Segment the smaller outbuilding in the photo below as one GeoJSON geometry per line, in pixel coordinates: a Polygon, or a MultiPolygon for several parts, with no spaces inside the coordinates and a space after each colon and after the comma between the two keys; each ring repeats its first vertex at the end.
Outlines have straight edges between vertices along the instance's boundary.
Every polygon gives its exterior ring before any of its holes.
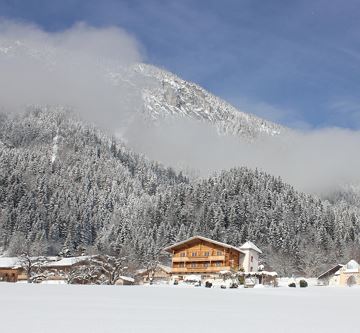
{"type": "Polygon", "coordinates": [[[0,257],[0,281],[7,282],[16,282],[19,280],[26,280],[27,278],[20,264],[19,259],[18,257],[0,257]]]}
{"type": "Polygon", "coordinates": [[[337,264],[321,274],[317,277],[318,285],[324,285],[322,286],[333,285],[338,285],[339,283],[338,279],[339,281],[338,275],[339,277],[339,270],[345,265],[341,264],[337,264]]]}
{"type": "Polygon", "coordinates": [[[318,278],[318,284],[322,285],[339,286],[347,286],[360,285],[360,266],[358,262],[354,260],[350,260],[346,265],[338,264],[331,268],[327,271],[321,274],[318,278]]]}
{"type": "Polygon", "coordinates": [[[135,283],[135,279],[131,277],[124,276],[120,276],[118,280],[115,283],[115,285],[134,285],[135,283]]]}
{"type": "Polygon", "coordinates": [[[171,277],[171,267],[160,264],[158,264],[155,268],[143,269],[137,271],[136,278],[136,283],[139,284],[154,283],[158,283],[169,282],[169,281],[171,277]]]}

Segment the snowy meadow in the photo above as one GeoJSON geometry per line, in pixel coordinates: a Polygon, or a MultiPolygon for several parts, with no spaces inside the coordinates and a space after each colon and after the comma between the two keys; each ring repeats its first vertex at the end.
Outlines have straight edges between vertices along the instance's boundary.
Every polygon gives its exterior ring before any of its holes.
{"type": "Polygon", "coordinates": [[[2,330],[9,333],[25,331],[30,332],[125,332],[207,332],[244,331],[273,333],[288,332],[336,332],[354,329],[354,319],[358,317],[358,302],[360,295],[360,288],[309,287],[304,289],[283,287],[277,288],[231,289],[212,289],[188,287],[156,286],[132,286],[126,287],[98,286],[45,285],[13,284],[1,283],[0,288],[1,301],[0,310],[2,330]]]}

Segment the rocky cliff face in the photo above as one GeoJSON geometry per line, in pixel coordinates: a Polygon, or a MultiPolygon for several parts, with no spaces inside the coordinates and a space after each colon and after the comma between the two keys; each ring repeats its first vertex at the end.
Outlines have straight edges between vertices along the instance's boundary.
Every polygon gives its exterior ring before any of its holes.
{"type": "Polygon", "coordinates": [[[226,134],[237,135],[249,139],[253,139],[260,136],[267,135],[273,136],[280,134],[286,130],[278,125],[249,114],[240,111],[228,103],[208,92],[196,84],[183,80],[171,73],[150,65],[140,64],[133,67],[134,71],[148,78],[151,78],[158,83],[152,87],[144,87],[142,91],[145,113],[153,119],[158,119],[163,117],[172,116],[184,117],[206,122],[213,124],[216,128],[219,134],[226,134]]]}

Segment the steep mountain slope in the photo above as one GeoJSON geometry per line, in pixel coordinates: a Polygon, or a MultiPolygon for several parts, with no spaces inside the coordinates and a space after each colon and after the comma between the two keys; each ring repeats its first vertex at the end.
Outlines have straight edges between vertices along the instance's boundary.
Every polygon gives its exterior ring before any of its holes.
{"type": "Polygon", "coordinates": [[[171,73],[150,65],[140,64],[133,67],[136,72],[156,80],[158,83],[157,87],[152,89],[148,87],[143,89],[144,109],[149,116],[156,119],[168,116],[175,116],[186,117],[202,121],[208,122],[214,125],[220,133],[236,135],[250,139],[263,135],[279,135],[285,129],[278,125],[264,120],[252,115],[241,112],[226,102],[208,92],[196,84],[183,80],[171,73]]]}

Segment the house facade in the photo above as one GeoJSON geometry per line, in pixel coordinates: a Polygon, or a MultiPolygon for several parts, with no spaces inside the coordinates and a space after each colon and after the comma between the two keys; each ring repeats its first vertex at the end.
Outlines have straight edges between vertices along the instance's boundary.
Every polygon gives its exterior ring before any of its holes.
{"type": "Polygon", "coordinates": [[[25,280],[28,278],[27,277],[19,262],[19,258],[15,257],[0,257],[0,281],[7,282],[16,282],[20,280],[25,280]]]}
{"type": "Polygon", "coordinates": [[[328,270],[317,277],[318,283],[320,285],[326,286],[329,285],[331,286],[340,284],[339,283],[339,270],[345,265],[339,264],[338,264],[328,269],[328,270]]]}
{"type": "Polygon", "coordinates": [[[339,285],[342,286],[347,286],[360,285],[360,265],[354,260],[350,260],[347,264],[342,267],[338,272],[338,277],[339,285]]]}
{"type": "Polygon", "coordinates": [[[338,264],[331,268],[327,271],[322,274],[318,277],[318,283],[322,285],[339,286],[347,286],[360,285],[360,267],[359,263],[354,260],[350,260],[346,265],[338,264]]]}
{"type": "Polygon", "coordinates": [[[253,243],[247,242],[240,248],[224,243],[200,236],[195,236],[188,239],[163,249],[172,255],[172,262],[171,273],[179,275],[195,274],[206,275],[215,275],[222,271],[238,271],[242,269],[246,271],[257,271],[259,255],[261,252],[253,243]]]}

